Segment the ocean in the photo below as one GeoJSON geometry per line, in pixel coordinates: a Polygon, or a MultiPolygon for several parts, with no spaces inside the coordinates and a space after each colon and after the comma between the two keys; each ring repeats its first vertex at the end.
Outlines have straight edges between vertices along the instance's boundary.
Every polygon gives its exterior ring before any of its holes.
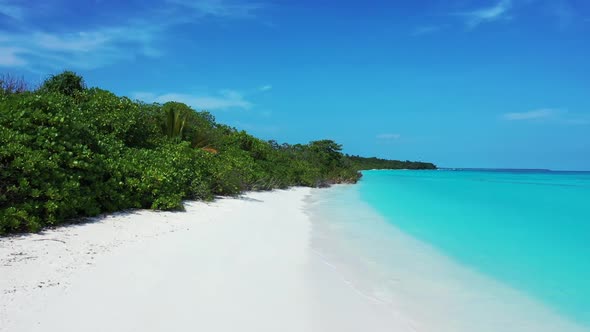
{"type": "Polygon", "coordinates": [[[313,224],[312,245],[316,253],[335,269],[354,287],[365,295],[384,303],[406,316],[416,331],[590,331],[590,172],[568,172],[501,170],[468,170],[402,171],[364,171],[362,180],[356,185],[339,185],[326,190],[317,190],[309,197],[308,210],[313,224]]]}

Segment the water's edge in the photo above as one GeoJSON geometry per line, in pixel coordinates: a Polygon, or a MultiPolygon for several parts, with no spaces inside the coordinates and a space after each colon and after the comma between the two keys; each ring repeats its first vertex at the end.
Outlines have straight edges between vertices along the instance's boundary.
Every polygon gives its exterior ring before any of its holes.
{"type": "Polygon", "coordinates": [[[328,189],[313,190],[306,202],[306,210],[312,222],[312,248],[360,292],[367,296],[389,304],[392,310],[403,315],[412,322],[417,331],[470,331],[539,332],[562,331],[581,332],[589,329],[560,315],[552,309],[521,292],[463,265],[426,243],[415,239],[394,226],[361,198],[358,185],[338,185],[328,189]]]}

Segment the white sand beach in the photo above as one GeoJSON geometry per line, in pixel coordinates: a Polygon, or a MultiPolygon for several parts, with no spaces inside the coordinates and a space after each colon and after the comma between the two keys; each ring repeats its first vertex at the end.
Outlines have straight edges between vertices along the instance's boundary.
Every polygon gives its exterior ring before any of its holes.
{"type": "Polygon", "coordinates": [[[190,202],[186,204],[186,212],[172,213],[166,212],[138,211],[97,218],[87,223],[47,230],[40,234],[25,235],[0,239],[0,331],[258,331],[413,331],[411,325],[384,304],[362,295],[347,283],[310,248],[310,221],[303,210],[304,199],[311,191],[305,187],[289,190],[246,194],[240,198],[221,199],[212,203],[190,202]]]}

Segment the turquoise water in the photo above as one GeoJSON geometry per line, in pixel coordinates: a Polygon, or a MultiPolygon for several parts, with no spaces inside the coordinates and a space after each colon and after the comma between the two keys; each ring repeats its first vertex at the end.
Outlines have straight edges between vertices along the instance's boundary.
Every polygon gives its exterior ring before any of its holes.
{"type": "Polygon", "coordinates": [[[520,291],[583,326],[590,327],[590,173],[540,172],[444,171],[366,171],[360,183],[356,186],[347,187],[343,191],[355,191],[363,201],[375,209],[387,222],[414,238],[426,243],[465,266],[520,291]]]}

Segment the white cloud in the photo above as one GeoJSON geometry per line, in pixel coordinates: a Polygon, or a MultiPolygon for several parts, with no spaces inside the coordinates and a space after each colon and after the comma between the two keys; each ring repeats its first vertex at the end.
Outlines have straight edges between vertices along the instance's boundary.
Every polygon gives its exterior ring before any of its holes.
{"type": "Polygon", "coordinates": [[[265,85],[263,86],[262,86],[258,89],[263,92],[268,91],[272,89],[272,85],[265,85]]]}
{"type": "Polygon", "coordinates": [[[466,17],[466,23],[470,28],[474,28],[479,25],[483,23],[492,22],[506,17],[506,15],[512,7],[512,0],[501,0],[492,6],[478,9],[468,12],[460,14],[466,17]]]}
{"type": "Polygon", "coordinates": [[[392,133],[383,133],[385,134],[380,134],[376,136],[378,139],[389,140],[393,140],[398,139],[402,136],[400,134],[392,133]]]}
{"type": "MultiPolygon", "coordinates": [[[[582,16],[573,8],[571,0],[494,0],[490,6],[477,8],[472,10],[452,13],[451,15],[457,16],[463,19],[468,28],[472,29],[477,27],[482,24],[505,20],[509,20],[513,18],[512,14],[520,8],[535,6],[540,6],[544,8],[544,11],[557,20],[560,27],[565,28],[572,24],[575,20],[583,20],[582,16]]],[[[525,14],[522,9],[520,14],[525,14]]]]}
{"type": "Polygon", "coordinates": [[[0,0],[0,19],[5,15],[19,20],[13,31],[0,30],[0,49],[9,51],[0,53],[0,66],[23,66],[31,71],[44,72],[65,68],[78,69],[92,69],[124,60],[132,60],[140,56],[159,57],[163,48],[158,45],[159,40],[163,40],[172,27],[193,22],[205,16],[214,16],[228,19],[253,16],[258,9],[264,7],[260,4],[253,4],[242,0],[231,2],[220,0],[202,0],[198,1],[180,0],[162,0],[161,5],[166,5],[166,10],[155,10],[127,16],[127,20],[96,28],[81,27],[67,31],[56,32],[41,28],[32,20],[27,20],[27,8],[17,2],[8,2],[0,0]]]}
{"type": "Polygon", "coordinates": [[[90,52],[107,46],[109,42],[112,42],[116,37],[101,31],[87,31],[89,32],[84,32],[60,34],[52,34],[41,32],[34,33],[32,37],[33,41],[33,45],[46,50],[52,50],[66,52],[90,52]]]}
{"type": "MultiPolygon", "coordinates": [[[[75,32],[57,33],[51,33],[37,30],[18,33],[2,34],[0,31],[0,48],[12,50],[13,61],[22,64],[30,64],[29,69],[35,71],[41,71],[68,68],[74,68],[91,69],[122,60],[134,59],[138,56],[156,57],[160,55],[152,45],[161,28],[154,24],[136,23],[127,25],[75,32]]],[[[0,65],[8,66],[3,61],[0,65]]]]}
{"type": "Polygon", "coordinates": [[[133,98],[148,102],[164,103],[170,101],[182,102],[198,110],[211,110],[240,109],[248,109],[252,108],[253,104],[245,99],[243,95],[234,90],[222,90],[218,95],[202,95],[196,94],[174,93],[157,94],[142,92],[133,93],[133,98]]]}
{"type": "Polygon", "coordinates": [[[525,112],[509,113],[504,114],[503,117],[504,119],[512,121],[528,120],[543,119],[548,118],[557,115],[560,111],[555,109],[551,109],[547,108],[548,109],[539,109],[525,112]]]}

